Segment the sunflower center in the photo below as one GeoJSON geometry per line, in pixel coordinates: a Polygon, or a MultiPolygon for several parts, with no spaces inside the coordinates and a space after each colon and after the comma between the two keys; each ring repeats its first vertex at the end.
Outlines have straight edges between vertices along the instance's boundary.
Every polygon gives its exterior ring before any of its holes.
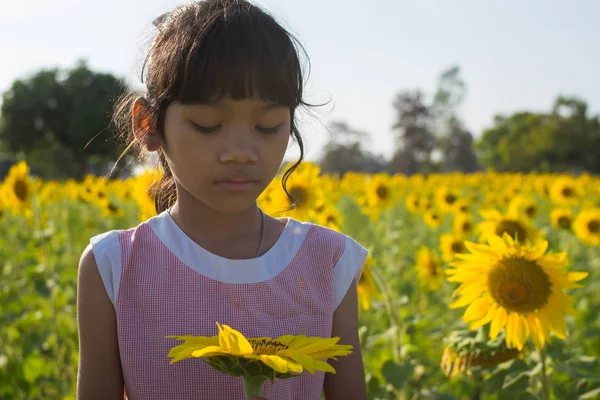
{"type": "Polygon", "coordinates": [[[471,226],[470,222],[464,222],[462,226],[463,233],[464,232],[469,232],[471,230],[471,226]]]}
{"type": "Polygon", "coordinates": [[[536,215],[537,211],[536,207],[532,205],[525,208],[525,212],[528,217],[532,218],[536,215]]]}
{"type": "Polygon", "coordinates": [[[453,253],[460,253],[464,252],[464,245],[461,243],[463,242],[454,241],[451,245],[451,249],[453,253]]]}
{"type": "Polygon", "coordinates": [[[280,351],[287,349],[288,347],[287,345],[272,339],[259,339],[249,338],[248,340],[252,347],[255,354],[276,355],[280,351]]]}
{"type": "Polygon", "coordinates": [[[496,227],[495,231],[496,235],[502,237],[505,232],[513,238],[513,239],[517,239],[522,242],[526,240],[527,236],[526,232],[524,228],[518,221],[507,219],[500,221],[496,227]]]}
{"type": "Polygon", "coordinates": [[[445,196],[445,202],[448,204],[453,204],[457,199],[457,197],[456,196],[452,194],[449,194],[445,196]]]}
{"type": "Polygon", "coordinates": [[[497,303],[508,311],[512,311],[520,313],[532,312],[540,309],[546,304],[551,293],[551,283],[548,276],[541,267],[533,261],[517,258],[501,259],[496,266],[492,269],[488,275],[488,286],[491,296],[497,303]]]}
{"type": "Polygon", "coordinates": [[[433,262],[428,262],[425,266],[429,276],[435,277],[438,275],[437,264],[433,262]]]}
{"type": "Polygon", "coordinates": [[[567,198],[573,197],[574,193],[573,189],[569,187],[564,187],[561,192],[562,195],[567,198]]]}
{"type": "Polygon", "coordinates": [[[588,231],[591,233],[596,234],[600,233],[600,221],[598,220],[592,220],[588,222],[588,231]]]}
{"type": "Polygon", "coordinates": [[[376,194],[379,199],[384,200],[388,198],[389,194],[389,190],[386,186],[380,185],[379,185],[376,190],[376,194]]]}
{"type": "Polygon", "coordinates": [[[26,200],[28,192],[28,188],[27,183],[22,180],[18,179],[14,184],[14,192],[17,197],[18,197],[20,201],[22,201],[26,200]]]}
{"type": "Polygon", "coordinates": [[[559,226],[564,229],[569,228],[571,224],[571,218],[570,218],[567,216],[560,216],[557,221],[559,226]]]}
{"type": "Polygon", "coordinates": [[[332,215],[328,215],[326,218],[326,222],[328,223],[332,223],[336,224],[337,223],[337,219],[332,215]]]}
{"type": "Polygon", "coordinates": [[[309,196],[308,191],[306,188],[299,186],[293,186],[289,191],[290,196],[294,199],[298,206],[301,206],[307,202],[309,196]]]}

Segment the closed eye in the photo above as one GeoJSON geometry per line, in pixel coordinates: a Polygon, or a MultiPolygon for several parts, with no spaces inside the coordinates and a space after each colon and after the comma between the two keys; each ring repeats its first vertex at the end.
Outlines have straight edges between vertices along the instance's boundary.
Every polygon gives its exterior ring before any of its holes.
{"type": "Polygon", "coordinates": [[[209,127],[202,126],[194,123],[191,123],[194,128],[198,131],[202,133],[212,133],[219,129],[221,127],[220,125],[209,127]]]}
{"type": "Polygon", "coordinates": [[[281,125],[276,126],[271,128],[266,127],[262,127],[257,125],[255,128],[259,131],[263,133],[269,134],[273,134],[277,133],[281,125]]]}

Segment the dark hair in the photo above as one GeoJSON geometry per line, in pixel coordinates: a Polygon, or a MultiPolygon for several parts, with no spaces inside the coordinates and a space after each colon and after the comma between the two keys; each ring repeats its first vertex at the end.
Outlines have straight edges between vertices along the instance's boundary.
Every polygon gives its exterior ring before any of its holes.
{"type": "MultiPolygon", "coordinates": [[[[283,174],[282,187],[294,206],[295,202],[285,186],[289,177],[302,161],[304,156],[303,140],[297,128],[295,110],[300,106],[309,106],[302,98],[304,84],[298,49],[306,53],[301,44],[266,12],[244,0],[203,0],[180,6],[171,12],[162,15],[152,22],[158,30],[142,67],[141,78],[143,84],[145,75],[147,92],[145,96],[152,116],[153,130],[164,140],[164,123],[165,111],[171,102],[176,101],[186,104],[195,104],[230,97],[237,100],[254,96],[286,106],[291,110],[291,133],[300,148],[300,158],[283,174]]],[[[159,162],[164,172],[162,178],[149,189],[158,213],[168,209],[176,199],[176,187],[163,151],[158,149],[159,162]]],[[[130,91],[118,100],[113,118],[117,128],[129,143],[127,150],[135,146],[141,155],[144,150],[133,134],[131,119],[133,102],[140,94],[130,91]]]]}

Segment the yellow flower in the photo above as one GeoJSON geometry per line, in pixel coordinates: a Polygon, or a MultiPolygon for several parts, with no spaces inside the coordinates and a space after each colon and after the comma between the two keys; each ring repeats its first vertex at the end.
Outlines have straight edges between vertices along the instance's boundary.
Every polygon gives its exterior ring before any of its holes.
{"type": "Polygon", "coordinates": [[[418,214],[420,211],[420,200],[419,196],[415,193],[410,193],[406,198],[405,202],[406,206],[407,209],[413,214],[418,214]]]}
{"type": "Polygon", "coordinates": [[[371,272],[371,269],[375,262],[374,258],[369,255],[366,259],[364,269],[357,287],[357,293],[360,300],[362,306],[364,310],[370,310],[370,305],[371,299],[379,297],[379,293],[371,272]]]}
{"type": "Polygon", "coordinates": [[[561,176],[555,180],[550,188],[550,197],[552,201],[558,204],[567,205],[575,204],[581,196],[581,192],[580,188],[575,179],[568,176],[561,176]]]}
{"type": "Polygon", "coordinates": [[[442,221],[440,213],[435,210],[428,210],[424,215],[424,221],[428,226],[432,228],[436,228],[439,227],[442,221]]]}
{"type": "MultiPolygon", "coordinates": [[[[339,337],[327,338],[286,335],[274,339],[266,337],[254,338],[246,338],[243,334],[227,325],[217,323],[218,335],[210,337],[194,336],[166,336],[185,342],[172,348],[168,355],[171,359],[170,364],[189,358],[205,358],[213,368],[232,375],[239,376],[250,370],[249,366],[260,367],[257,363],[264,365],[272,370],[268,375],[274,378],[279,374],[299,374],[306,370],[312,374],[317,370],[326,372],[335,373],[335,369],[329,364],[322,360],[351,354],[352,346],[337,344],[339,337]]],[[[263,377],[265,371],[261,371],[263,377]]]]}
{"type": "Polygon", "coordinates": [[[429,289],[433,291],[439,289],[441,286],[444,273],[438,258],[433,251],[424,246],[422,246],[418,251],[416,257],[416,266],[421,284],[429,289]]]}
{"type": "Polygon", "coordinates": [[[440,187],[436,192],[436,202],[438,206],[442,212],[452,212],[455,210],[456,204],[460,197],[459,193],[449,189],[448,187],[440,187]]]}
{"type": "Polygon", "coordinates": [[[511,213],[503,215],[497,210],[484,210],[479,213],[485,220],[478,225],[478,229],[480,234],[479,242],[485,242],[487,237],[491,235],[501,236],[507,232],[513,239],[517,239],[522,242],[528,241],[535,242],[541,238],[541,233],[532,227],[527,220],[517,214],[511,213]]]}
{"type": "Polygon", "coordinates": [[[340,232],[340,227],[343,221],[342,215],[337,208],[333,206],[331,202],[326,202],[317,210],[312,211],[310,215],[313,216],[317,223],[321,225],[329,228],[336,231],[340,232]]]}
{"type": "Polygon", "coordinates": [[[115,218],[119,218],[124,216],[125,212],[123,208],[118,206],[117,204],[111,201],[109,201],[102,209],[102,214],[107,217],[115,218]]]}
{"type": "Polygon", "coordinates": [[[454,215],[453,222],[453,230],[455,235],[462,237],[469,235],[473,232],[475,226],[473,221],[470,215],[460,213],[454,215]]]}
{"type": "Polygon", "coordinates": [[[467,375],[472,375],[471,368],[476,367],[487,368],[491,368],[517,357],[522,358],[524,352],[511,348],[506,348],[492,352],[474,352],[466,354],[460,354],[449,347],[445,346],[440,366],[444,374],[450,377],[454,377],[466,372],[467,375]]]}
{"type": "Polygon", "coordinates": [[[571,210],[567,208],[556,208],[551,211],[551,225],[557,229],[570,229],[574,218],[573,214],[571,210]]]}
{"type": "Polygon", "coordinates": [[[545,241],[533,245],[529,243],[523,244],[512,239],[511,235],[504,234],[502,238],[493,234],[488,236],[488,245],[465,242],[466,247],[472,253],[457,255],[458,261],[451,263],[452,267],[445,272],[449,275],[448,281],[462,283],[454,292],[452,297],[459,297],[449,308],[458,308],[468,306],[463,316],[464,321],[471,324],[472,330],[491,322],[489,336],[493,341],[501,330],[505,329],[507,346],[522,350],[527,340],[530,336],[537,347],[542,348],[550,339],[550,332],[562,340],[566,337],[565,314],[575,314],[572,297],[566,294],[563,290],[580,287],[576,282],[588,276],[587,272],[566,272],[567,262],[566,253],[545,254],[549,242],[545,241]]]}
{"type": "Polygon", "coordinates": [[[518,196],[510,201],[509,206],[509,214],[514,215],[525,215],[528,219],[532,219],[537,216],[539,211],[539,207],[536,201],[530,198],[523,196],[518,196]]]}
{"type": "Polygon", "coordinates": [[[465,199],[460,199],[455,202],[454,211],[456,213],[460,213],[467,214],[471,212],[471,206],[470,202],[465,199]]]}
{"type": "Polygon", "coordinates": [[[573,223],[573,230],[580,240],[586,244],[594,246],[600,245],[600,208],[592,208],[590,209],[582,210],[573,223]]]}
{"type": "Polygon", "coordinates": [[[9,207],[16,213],[27,213],[31,212],[31,202],[34,192],[34,184],[33,180],[29,175],[29,167],[24,160],[10,167],[8,175],[0,188],[0,195],[5,206],[9,207]]]}
{"type": "Polygon", "coordinates": [[[277,190],[274,186],[269,194],[270,209],[278,211],[286,211],[289,216],[300,219],[305,219],[308,212],[322,205],[325,200],[323,192],[321,187],[319,174],[320,170],[318,166],[310,163],[302,163],[290,176],[286,183],[287,190],[291,198],[286,194],[281,185],[281,178],[275,179],[271,184],[277,186],[277,190]],[[293,210],[290,209],[295,206],[293,210]]]}
{"type": "Polygon", "coordinates": [[[367,182],[366,193],[367,199],[369,206],[382,209],[387,208],[393,204],[393,194],[389,176],[385,174],[376,174],[367,182]]]}
{"type": "Polygon", "coordinates": [[[457,254],[466,253],[466,248],[461,238],[457,236],[450,234],[443,234],[440,238],[440,248],[442,253],[442,257],[445,262],[449,263],[455,260],[457,254]]]}

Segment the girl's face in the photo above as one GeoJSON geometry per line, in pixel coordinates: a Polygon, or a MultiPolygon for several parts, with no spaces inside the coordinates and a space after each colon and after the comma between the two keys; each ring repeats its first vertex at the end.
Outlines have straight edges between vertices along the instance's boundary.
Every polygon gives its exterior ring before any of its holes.
{"type": "Polygon", "coordinates": [[[234,100],[227,99],[211,104],[186,105],[176,102],[169,105],[166,112],[164,130],[165,140],[164,149],[167,161],[176,181],[179,195],[195,199],[216,210],[223,212],[231,212],[242,211],[250,207],[275,176],[281,164],[287,148],[291,130],[291,120],[290,109],[283,106],[256,99],[234,100]]]}

